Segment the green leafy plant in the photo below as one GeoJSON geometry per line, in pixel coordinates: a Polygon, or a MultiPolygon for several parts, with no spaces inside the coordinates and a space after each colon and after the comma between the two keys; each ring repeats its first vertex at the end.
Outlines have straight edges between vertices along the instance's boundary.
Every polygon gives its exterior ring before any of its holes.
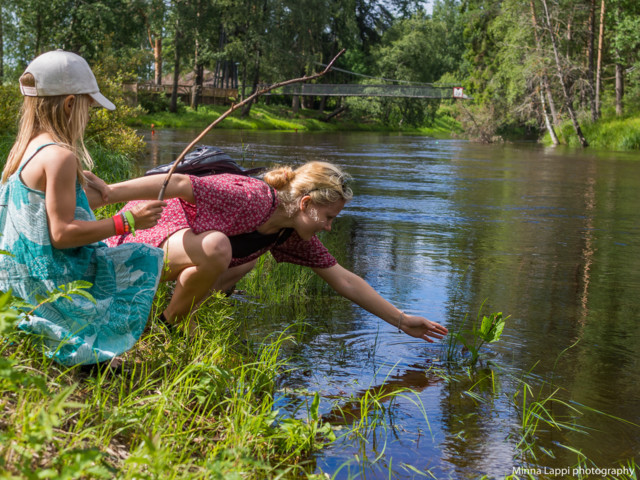
{"type": "Polygon", "coordinates": [[[0,132],[14,131],[17,129],[20,106],[22,102],[22,98],[17,85],[13,86],[4,86],[0,84],[0,111],[0,132]]]}
{"type": "Polygon", "coordinates": [[[76,295],[81,296],[94,303],[95,305],[96,302],[92,295],[85,290],[93,285],[88,281],[78,280],[58,287],[47,293],[47,295],[36,295],[36,301],[39,303],[27,314],[31,314],[41,306],[48,303],[52,303],[63,298],[73,302],[72,295],[76,295]]]}
{"type": "Polygon", "coordinates": [[[466,363],[468,366],[475,367],[480,358],[480,353],[482,348],[485,344],[497,342],[500,338],[506,325],[506,321],[509,317],[504,318],[502,312],[498,312],[487,315],[482,315],[481,319],[480,314],[470,330],[464,330],[457,332],[452,332],[446,345],[446,359],[450,362],[456,360],[464,354],[468,352],[470,354],[466,363]],[[462,349],[458,352],[458,346],[462,343],[462,349]]]}
{"type": "Polygon", "coordinates": [[[61,479],[90,478],[112,478],[112,473],[101,463],[102,453],[94,448],[80,448],[64,449],[44,468],[33,468],[44,458],[48,458],[51,447],[56,443],[57,433],[69,415],[85,406],[72,398],[76,390],[76,385],[69,385],[56,392],[49,387],[47,377],[17,358],[19,351],[11,347],[20,341],[17,337],[16,322],[25,315],[31,315],[39,306],[64,298],[72,301],[75,294],[91,300],[95,299],[85,290],[92,285],[84,280],[57,287],[46,295],[37,296],[38,305],[33,306],[14,296],[11,290],[0,294],[0,390],[12,394],[0,402],[3,417],[20,418],[19,425],[0,430],[0,461],[0,470],[18,473],[21,478],[45,479],[50,478],[61,479]],[[10,397],[21,398],[20,402],[12,403],[10,397]]]}

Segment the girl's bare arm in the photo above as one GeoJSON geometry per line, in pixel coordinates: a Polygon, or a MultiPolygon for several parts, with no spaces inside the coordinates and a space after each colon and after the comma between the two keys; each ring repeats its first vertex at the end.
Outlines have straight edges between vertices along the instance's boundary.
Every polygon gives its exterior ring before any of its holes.
{"type": "Polygon", "coordinates": [[[379,295],[365,280],[339,265],[323,269],[312,269],[331,286],[336,292],[352,301],[366,310],[382,319],[393,326],[400,329],[408,335],[431,342],[435,339],[440,339],[448,333],[447,329],[436,322],[432,322],[423,317],[405,314],[379,295]]]}
{"type": "MultiPolygon", "coordinates": [[[[106,189],[95,188],[87,189],[87,193],[92,209],[108,204],[138,200],[153,200],[157,198],[162,185],[165,179],[165,175],[152,175],[141,177],[106,186],[106,189]]],[[[190,203],[195,203],[191,181],[187,175],[179,174],[173,174],[165,192],[165,198],[180,198],[190,203]]],[[[97,184],[94,179],[93,183],[97,184]]]]}

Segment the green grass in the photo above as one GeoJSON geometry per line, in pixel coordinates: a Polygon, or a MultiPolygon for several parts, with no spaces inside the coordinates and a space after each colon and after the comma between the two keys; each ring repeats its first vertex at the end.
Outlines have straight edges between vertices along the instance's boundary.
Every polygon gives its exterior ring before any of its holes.
{"type": "MultiPolygon", "coordinates": [[[[0,419],[0,470],[22,478],[45,478],[269,478],[281,474],[304,474],[309,453],[333,436],[331,429],[317,416],[317,400],[309,406],[308,415],[302,420],[281,416],[274,406],[277,379],[287,368],[280,354],[281,347],[294,339],[285,332],[268,339],[254,349],[247,348],[238,338],[239,319],[234,318],[229,301],[214,296],[198,313],[198,321],[202,328],[198,337],[187,339],[178,333],[171,336],[153,321],[135,348],[125,355],[126,369],[119,376],[103,371],[87,377],[76,368],[63,368],[38,354],[37,342],[12,330],[7,315],[3,316],[3,341],[0,347],[0,419]]],[[[166,285],[158,295],[156,311],[160,309],[168,295],[166,285]]]]}
{"type": "MultiPolygon", "coordinates": [[[[590,146],[594,148],[615,151],[623,151],[636,150],[640,149],[640,116],[631,116],[623,117],[609,116],[599,120],[598,122],[583,121],[580,125],[584,135],[590,146]]],[[[561,143],[574,147],[580,147],[580,143],[570,122],[565,122],[556,131],[561,143]]],[[[551,141],[549,135],[545,134],[543,141],[546,145],[550,145],[551,141]]]]}
{"type": "MultiPolygon", "coordinates": [[[[244,119],[237,110],[215,128],[232,129],[289,131],[390,131],[389,127],[377,123],[357,122],[340,118],[325,122],[320,120],[325,114],[315,110],[301,109],[298,114],[293,114],[289,108],[281,106],[268,106],[260,104],[252,106],[250,115],[244,119]]],[[[152,123],[156,128],[204,128],[210,124],[230,107],[224,106],[202,106],[196,111],[187,107],[181,113],[158,112],[141,116],[131,120],[131,125],[151,128],[152,123]]],[[[449,116],[441,116],[435,120],[433,126],[416,128],[408,127],[397,130],[408,133],[415,133],[433,136],[444,137],[450,136],[452,132],[460,133],[459,124],[449,116]]]]}

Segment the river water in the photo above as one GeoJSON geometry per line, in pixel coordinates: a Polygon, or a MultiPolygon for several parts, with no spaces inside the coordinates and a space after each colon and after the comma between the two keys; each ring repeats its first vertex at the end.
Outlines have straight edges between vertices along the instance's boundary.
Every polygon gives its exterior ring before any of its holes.
{"type": "MultiPolygon", "coordinates": [[[[362,422],[361,435],[342,439],[319,452],[309,469],[343,478],[480,478],[503,478],[519,467],[547,469],[534,478],[569,478],[551,470],[575,467],[582,451],[584,467],[614,467],[631,459],[640,460],[640,273],[640,154],[553,149],[534,144],[481,145],[459,140],[438,140],[426,137],[362,133],[323,134],[222,131],[211,132],[205,143],[219,146],[234,158],[258,165],[297,164],[317,158],[342,165],[353,177],[354,198],[340,216],[338,226],[344,236],[343,263],[373,285],[386,298],[409,313],[419,313],[456,331],[468,325],[481,312],[509,315],[501,340],[485,348],[481,373],[463,373],[454,379],[442,374],[445,352],[442,346],[413,340],[361,309],[335,297],[313,301],[302,314],[313,326],[293,351],[292,364],[299,369],[284,382],[287,387],[321,392],[321,414],[336,424],[362,422]],[[557,430],[541,422],[531,449],[522,453],[523,380],[531,386],[526,405],[540,391],[547,395],[560,388],[546,405],[556,418],[574,427],[557,430]],[[361,399],[405,387],[411,389],[390,401],[384,397],[372,415],[362,411],[361,399]],[[339,407],[351,415],[338,415],[339,407]]],[[[146,131],[149,153],[143,166],[170,162],[199,131],[146,131]]],[[[280,311],[258,310],[252,327],[258,336],[283,327],[291,318],[280,311]]]]}

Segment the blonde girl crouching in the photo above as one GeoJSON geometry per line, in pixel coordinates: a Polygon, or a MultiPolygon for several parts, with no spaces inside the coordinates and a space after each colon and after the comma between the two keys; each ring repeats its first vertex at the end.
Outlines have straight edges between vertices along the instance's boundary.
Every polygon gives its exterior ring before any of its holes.
{"type": "MultiPolygon", "coordinates": [[[[347,183],[348,177],[338,166],[324,162],[309,162],[297,168],[280,167],[266,173],[263,179],[227,174],[202,177],[188,176],[189,182],[181,183],[185,188],[174,193],[180,198],[169,199],[157,225],[136,235],[122,235],[109,239],[108,243],[114,246],[132,242],[142,242],[163,248],[168,269],[163,278],[177,282],[173,296],[163,314],[163,319],[170,324],[189,322],[190,314],[212,289],[226,291],[254,267],[258,257],[269,251],[278,263],[283,261],[309,267],[338,293],[411,336],[431,342],[448,333],[445,327],[419,316],[407,315],[384,299],[363,279],[341,266],[318,239],[317,233],[331,230],[332,223],[353,195],[347,183]]],[[[130,202],[124,210],[136,208],[138,202],[130,202]]],[[[197,327],[191,322],[190,329],[197,327]]]]}

